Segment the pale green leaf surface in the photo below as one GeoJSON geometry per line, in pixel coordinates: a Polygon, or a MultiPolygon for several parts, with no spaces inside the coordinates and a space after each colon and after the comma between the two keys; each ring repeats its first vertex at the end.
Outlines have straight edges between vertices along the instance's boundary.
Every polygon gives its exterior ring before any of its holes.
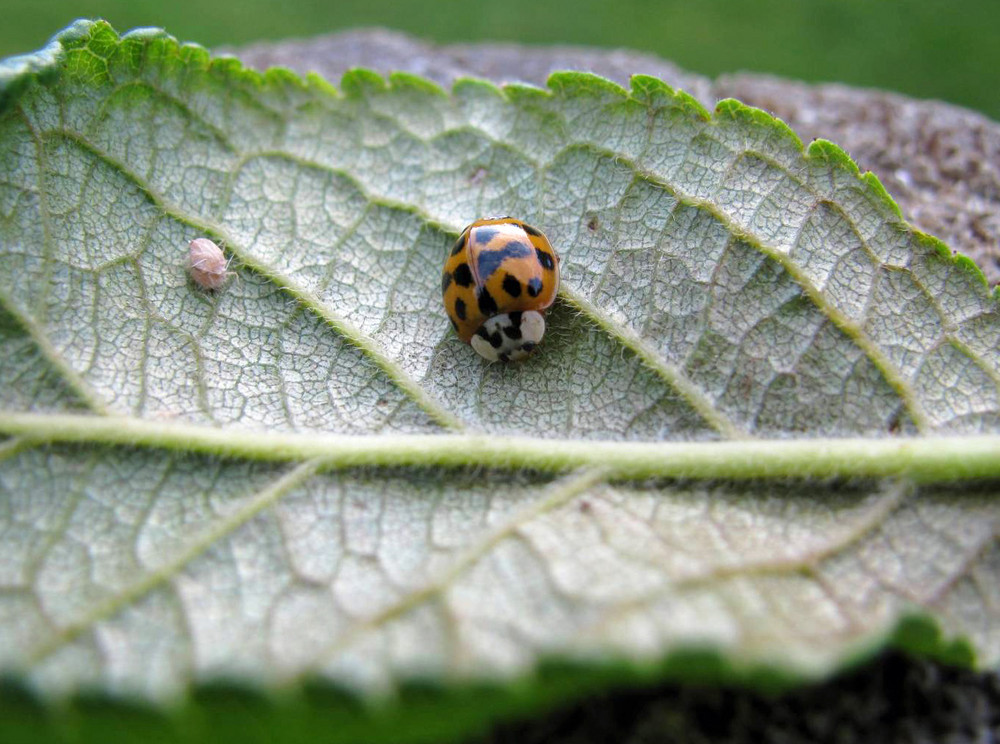
{"type": "Polygon", "coordinates": [[[385,690],[416,676],[457,683],[527,674],[542,658],[654,662],[682,649],[712,647],[735,669],[759,666],[822,675],[878,644],[910,613],[931,616],[949,638],[967,637],[981,665],[1000,661],[1000,510],[994,481],[963,481],[960,457],[951,478],[856,478],[847,460],[826,480],[618,480],[602,471],[521,470],[516,457],[482,468],[474,448],[462,449],[465,469],[391,465],[394,435],[480,434],[553,439],[675,442],[770,437],[776,449],[796,437],[982,436],[1000,448],[1000,308],[976,269],[905,225],[881,187],[827,142],[803,148],[789,130],[763,113],[724,101],[714,116],[651,78],[635,78],[631,92],[586,75],[554,75],[550,91],[463,81],[447,94],[418,79],[353,73],[335,90],[274,70],[263,78],[152,31],[117,37],[106,25],[81,25],[65,33],[48,52],[50,62],[0,67],[0,403],[5,442],[0,472],[0,671],[17,673],[47,695],[95,688],[169,699],[193,683],[227,675],[267,689],[315,675],[360,691],[385,690]],[[542,228],[562,255],[564,287],[540,354],[520,365],[487,365],[455,337],[440,306],[440,269],[453,237],[470,219],[512,213],[542,228]],[[61,444],[45,415],[76,412],[233,432],[257,431],[265,444],[280,433],[371,434],[386,444],[388,466],[331,469],[291,448],[285,462],[213,457],[175,437],[162,446],[116,447],[97,434],[61,444]],[[194,288],[183,267],[187,241],[206,234],[225,244],[240,278],[213,295],[194,288]]]}

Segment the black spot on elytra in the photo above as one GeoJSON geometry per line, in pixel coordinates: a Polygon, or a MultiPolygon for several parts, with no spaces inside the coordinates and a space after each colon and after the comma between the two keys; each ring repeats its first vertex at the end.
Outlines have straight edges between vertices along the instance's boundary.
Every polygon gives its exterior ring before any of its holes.
{"type": "Polygon", "coordinates": [[[504,247],[496,250],[484,250],[479,253],[477,261],[477,266],[481,282],[486,282],[489,278],[500,266],[503,262],[510,258],[523,258],[531,255],[531,247],[520,241],[511,240],[504,247]]]}
{"type": "Polygon", "coordinates": [[[461,320],[466,320],[466,305],[464,301],[460,298],[455,300],[454,307],[455,315],[461,320]]]}
{"type": "Polygon", "coordinates": [[[528,294],[532,297],[537,297],[541,292],[543,288],[543,281],[536,277],[531,279],[527,283],[527,288],[528,294]]]}
{"type": "Polygon", "coordinates": [[[514,276],[507,274],[503,280],[502,287],[505,292],[512,297],[516,297],[520,296],[522,288],[521,289],[521,284],[514,276]]]}
{"type": "Polygon", "coordinates": [[[484,286],[480,291],[478,299],[478,305],[479,309],[484,316],[489,317],[497,313],[498,307],[494,299],[487,289],[484,286]]]}
{"type": "Polygon", "coordinates": [[[451,251],[451,255],[453,256],[459,253],[462,249],[465,243],[466,233],[463,232],[459,237],[453,246],[451,251]]]}
{"type": "Polygon", "coordinates": [[[541,265],[547,270],[553,270],[555,264],[552,255],[540,249],[536,248],[536,254],[541,265]]]}
{"type": "Polygon", "coordinates": [[[535,228],[527,224],[522,223],[522,227],[524,231],[530,235],[537,237],[541,237],[542,233],[535,228]]]}
{"type": "Polygon", "coordinates": [[[473,277],[469,265],[465,263],[461,263],[454,271],[453,276],[455,283],[459,286],[467,288],[473,284],[473,277]]]}
{"type": "Polygon", "coordinates": [[[446,293],[447,289],[448,289],[452,282],[452,277],[450,273],[444,272],[442,276],[442,282],[441,286],[442,294],[446,293]]]}

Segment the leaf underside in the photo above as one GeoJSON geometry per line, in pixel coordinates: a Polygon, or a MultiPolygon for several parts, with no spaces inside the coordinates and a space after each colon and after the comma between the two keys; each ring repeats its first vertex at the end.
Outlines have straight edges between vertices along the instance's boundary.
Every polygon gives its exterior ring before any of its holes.
{"type": "MultiPolygon", "coordinates": [[[[782,123],[734,101],[721,101],[714,115],[650,77],[635,77],[630,92],[585,73],[554,74],[547,90],[463,80],[447,93],[416,77],[351,72],[338,90],[278,69],[262,75],[151,30],[119,37],[104,23],[80,23],[63,32],[44,53],[0,65],[0,416],[80,413],[239,431],[396,435],[489,434],[556,439],[662,442],[839,437],[1000,436],[1000,306],[974,265],[907,225],[879,183],[829,142],[803,146],[782,123]],[[563,287],[540,352],[520,365],[488,365],[455,337],[440,306],[440,270],[457,232],[472,218],[512,214],[543,229],[562,257],[563,287]],[[239,278],[215,294],[197,289],[185,272],[186,245],[198,236],[222,243],[239,278]]],[[[282,462],[205,455],[183,447],[124,447],[20,435],[0,444],[0,668],[49,698],[88,689],[166,701],[220,676],[266,690],[317,678],[368,696],[417,678],[454,686],[524,677],[543,660],[647,666],[692,650],[707,649],[732,678],[761,668],[803,679],[824,675],[887,641],[904,617],[919,616],[959,644],[901,632],[896,642],[912,650],[990,666],[1000,660],[1000,511],[995,480],[918,484],[909,478],[618,481],[596,467],[560,474],[480,465],[473,447],[455,469],[408,465],[330,469],[319,459],[282,462]]],[[[700,677],[697,662],[669,667],[680,679],[700,677]]]]}

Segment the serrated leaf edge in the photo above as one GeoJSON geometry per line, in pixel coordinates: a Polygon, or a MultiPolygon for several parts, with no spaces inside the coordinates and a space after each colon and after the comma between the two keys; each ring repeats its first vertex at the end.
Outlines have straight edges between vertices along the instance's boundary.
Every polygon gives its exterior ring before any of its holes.
{"type": "MultiPolygon", "coordinates": [[[[47,77],[56,71],[66,50],[66,42],[94,36],[98,33],[110,34],[114,40],[157,38],[167,41],[206,69],[213,68],[233,77],[252,81],[260,87],[278,89],[290,87],[300,90],[316,90],[330,96],[355,95],[368,88],[384,91],[407,88],[437,96],[450,94],[435,82],[410,73],[392,73],[387,80],[377,72],[363,68],[353,68],[342,75],[340,90],[314,72],[303,76],[286,68],[274,67],[262,72],[245,66],[237,58],[229,56],[214,57],[201,45],[180,41],[158,28],[144,27],[119,35],[107,21],[80,19],[56,35],[42,50],[0,61],[0,115],[13,104],[28,81],[47,77]]],[[[451,95],[464,86],[475,86],[505,99],[523,93],[551,97],[564,94],[570,90],[578,92],[599,92],[642,103],[655,96],[662,97],[668,105],[715,122],[725,119],[740,119],[771,129],[796,146],[804,158],[824,160],[856,177],[871,198],[899,217],[899,224],[914,234],[922,234],[902,218],[900,209],[877,177],[869,171],[862,173],[856,162],[841,148],[828,140],[816,139],[807,148],[787,124],[770,113],[731,98],[720,100],[711,116],[691,95],[649,75],[633,75],[630,90],[592,72],[559,71],[551,73],[545,89],[521,83],[499,86],[481,78],[461,77],[452,86],[451,95]]],[[[989,292],[989,285],[984,273],[976,266],[976,280],[989,292]]],[[[952,261],[966,263],[972,259],[949,251],[952,261]]],[[[991,292],[1000,303],[999,286],[991,292]]]]}
{"type": "MultiPolygon", "coordinates": [[[[709,201],[684,194],[673,185],[641,169],[638,164],[616,155],[616,161],[626,161],[637,177],[658,185],[683,203],[708,212],[730,232],[782,266],[821,312],[860,347],[901,399],[918,430],[926,430],[928,420],[910,384],[864,331],[828,302],[810,280],[787,256],[743,231],[709,201]]],[[[693,99],[646,75],[637,78],[631,94],[619,85],[588,73],[557,72],[550,75],[549,90],[520,85],[497,87],[490,82],[465,78],[455,82],[452,95],[464,86],[482,87],[503,98],[575,94],[611,95],[623,101],[662,98],[704,120],[708,113],[692,104],[693,99]]],[[[195,60],[205,69],[215,68],[228,75],[273,88],[309,88],[308,80],[278,67],[262,73],[242,67],[241,61],[230,57],[213,59],[202,46],[181,43],[157,29],[138,29],[120,37],[106,22],[80,22],[58,35],[47,50],[61,40],[90,42],[100,35],[100,45],[108,46],[131,38],[163,40],[176,49],[187,64],[195,60]]],[[[447,429],[462,429],[462,423],[433,399],[372,341],[342,318],[333,315],[303,289],[239,252],[244,263],[284,288],[373,360],[380,369],[437,423],[447,429]]],[[[603,330],[637,354],[646,366],[677,390],[710,425],[726,437],[743,437],[745,433],[712,405],[680,369],[663,361],[638,337],[617,326],[568,286],[562,287],[561,296],[589,316],[603,330]]],[[[807,158],[816,157],[847,171],[897,218],[900,211],[871,172],[863,175],[842,149],[821,139],[804,152],[800,139],[782,122],[766,112],[727,98],[719,102],[712,121],[734,119],[773,129],[807,158]]],[[[410,74],[392,74],[387,81],[373,71],[355,68],[342,77],[343,95],[350,97],[370,91],[409,89],[437,97],[447,94],[439,87],[410,74]]],[[[166,214],[224,240],[223,228],[198,222],[174,209],[168,209],[164,200],[120,163],[103,153],[94,151],[150,195],[166,214]]],[[[345,176],[370,203],[384,204],[419,213],[412,205],[395,205],[368,195],[363,187],[347,174],[314,164],[301,163],[345,176]]],[[[986,366],[972,350],[948,335],[948,340],[1000,385],[1000,375],[986,366]]],[[[901,228],[932,244],[931,249],[946,258],[951,254],[945,245],[898,220],[901,228]]],[[[951,256],[952,264],[979,277],[979,284],[986,286],[984,273],[966,258],[951,256]]],[[[436,222],[420,212],[425,224],[436,226],[436,222]]],[[[65,133],[89,150],[93,146],[65,133]]],[[[46,52],[45,58],[58,61],[58,55],[46,52]]],[[[581,144],[584,148],[600,152],[599,148],[581,144]]],[[[1000,298],[999,286],[993,297],[1000,298]]],[[[254,158],[268,153],[255,152],[254,158]]]]}
{"type": "MultiPolygon", "coordinates": [[[[78,21],[55,37],[42,51],[0,62],[0,114],[12,105],[30,82],[49,78],[55,73],[66,49],[65,42],[91,36],[98,32],[113,34],[115,40],[131,38],[162,38],[173,44],[191,60],[234,77],[246,79],[266,88],[280,89],[286,87],[319,91],[328,96],[356,96],[370,88],[388,90],[406,87],[433,95],[450,94],[431,82],[414,75],[391,75],[388,81],[370,70],[354,70],[343,75],[340,91],[320,76],[313,74],[304,77],[278,67],[261,73],[245,67],[235,58],[211,58],[205,48],[192,44],[182,44],[158,29],[138,29],[120,36],[104,21],[78,21]]],[[[783,136],[792,139],[805,158],[821,158],[855,176],[870,196],[896,215],[902,227],[937,243],[954,263],[973,274],[988,291],[988,284],[982,270],[966,257],[952,253],[944,244],[917,231],[903,220],[899,209],[876,177],[870,173],[862,174],[856,164],[842,149],[819,139],[806,148],[785,123],[767,113],[733,100],[722,102],[710,116],[693,97],[648,76],[634,76],[630,91],[591,73],[553,73],[546,89],[523,85],[499,87],[490,82],[465,77],[455,81],[450,96],[465,86],[483,87],[503,98],[562,95],[571,90],[594,92],[639,101],[652,96],[661,96],[667,103],[700,118],[716,121],[729,117],[741,117],[758,125],[773,128],[783,136]]],[[[24,439],[5,443],[0,456],[9,456],[25,446],[35,446],[43,441],[36,433],[24,439]]],[[[870,639],[869,649],[879,648],[892,641],[910,621],[904,617],[893,632],[881,639],[870,639]]],[[[913,616],[921,627],[934,629],[932,635],[940,639],[940,625],[932,616],[919,613],[913,616]]],[[[329,461],[314,460],[300,466],[294,472],[329,466],[329,461]]],[[[6,414],[3,418],[3,428],[13,433],[6,414]]],[[[996,437],[986,437],[989,448],[996,447],[996,437]]],[[[350,340],[350,328],[337,329],[350,340]]],[[[734,663],[728,656],[721,657],[724,665],[734,663]]],[[[954,644],[941,642],[939,648],[953,648],[954,644]]],[[[992,292],[995,299],[1000,299],[999,287],[992,292]]],[[[864,447],[870,447],[874,441],[865,438],[864,447]]],[[[670,447],[675,443],[658,443],[657,447],[670,447]]],[[[712,445],[740,445],[736,441],[712,445]]],[[[947,437],[943,440],[954,442],[962,438],[947,437]]],[[[990,449],[989,457],[997,461],[994,450],[990,449]]],[[[781,665],[763,665],[776,670],[781,665]]],[[[657,455],[661,462],[670,459],[657,455]]]]}

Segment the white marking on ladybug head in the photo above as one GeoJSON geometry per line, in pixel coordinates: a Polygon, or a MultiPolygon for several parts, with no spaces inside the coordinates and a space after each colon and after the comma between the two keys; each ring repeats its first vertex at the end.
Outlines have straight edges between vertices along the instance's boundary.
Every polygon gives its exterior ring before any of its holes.
{"type": "Polygon", "coordinates": [[[199,287],[209,290],[215,290],[224,286],[230,276],[236,275],[228,269],[229,265],[221,248],[212,241],[205,238],[199,238],[189,242],[188,269],[193,280],[199,287]]]}
{"type": "Polygon", "coordinates": [[[545,323],[543,315],[536,311],[523,311],[496,315],[487,319],[472,338],[471,343],[476,352],[489,361],[515,361],[525,358],[533,351],[544,335],[545,323]]]}
{"type": "Polygon", "coordinates": [[[474,335],[470,342],[474,350],[481,356],[491,362],[496,362],[499,358],[497,351],[493,347],[486,339],[478,335],[474,335]]]}

